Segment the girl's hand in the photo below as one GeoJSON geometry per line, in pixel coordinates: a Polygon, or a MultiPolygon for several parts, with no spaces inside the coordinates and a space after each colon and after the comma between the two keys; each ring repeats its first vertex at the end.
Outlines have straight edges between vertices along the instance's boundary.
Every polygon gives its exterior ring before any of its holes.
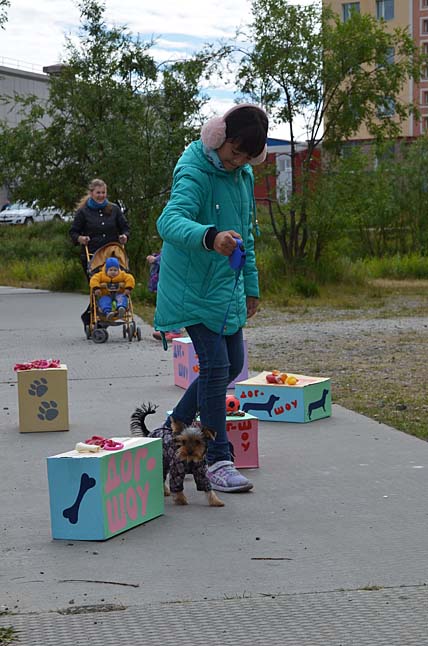
{"type": "Polygon", "coordinates": [[[101,294],[101,290],[98,288],[97,287],[94,291],[95,296],[100,296],[101,294]]]}
{"type": "Polygon", "coordinates": [[[233,252],[237,245],[236,240],[233,238],[238,238],[242,240],[242,238],[240,234],[233,230],[229,230],[227,231],[222,231],[217,234],[214,240],[214,250],[218,253],[225,256],[230,256],[233,252]]]}
{"type": "Polygon", "coordinates": [[[258,307],[259,303],[259,299],[256,297],[248,296],[246,297],[247,313],[247,318],[250,318],[256,314],[258,307]]]}
{"type": "Polygon", "coordinates": [[[125,244],[126,244],[128,239],[126,235],[125,234],[121,234],[120,236],[119,234],[119,242],[124,245],[125,244]]]}
{"type": "Polygon", "coordinates": [[[80,235],[77,240],[79,244],[86,246],[89,242],[91,237],[87,236],[80,235]]]}

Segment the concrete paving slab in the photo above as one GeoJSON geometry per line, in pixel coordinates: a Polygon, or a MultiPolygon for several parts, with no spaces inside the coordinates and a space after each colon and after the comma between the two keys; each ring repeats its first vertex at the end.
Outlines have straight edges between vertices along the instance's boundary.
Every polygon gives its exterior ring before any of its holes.
{"type": "MultiPolygon", "coordinates": [[[[138,403],[150,400],[160,405],[149,424],[158,425],[183,391],[173,385],[172,355],[151,338],[151,327],[141,322],[143,341],[130,343],[117,336],[100,346],[86,340],[79,320],[86,296],[0,288],[0,446],[2,481],[0,606],[20,614],[36,612],[43,622],[46,613],[72,607],[93,606],[96,612],[104,606],[133,608],[129,621],[135,621],[141,607],[152,604],[158,608],[177,602],[191,604],[228,599],[261,602],[269,596],[327,594],[364,588],[400,590],[401,585],[423,591],[428,579],[426,490],[428,485],[428,444],[334,405],[332,417],[309,424],[259,423],[260,468],[246,471],[255,484],[253,493],[221,495],[227,505],[220,509],[208,507],[203,494],[197,493],[191,480],[186,480],[189,507],[176,507],[168,498],[163,516],[104,542],[55,541],[51,539],[45,457],[75,448],[75,443],[95,434],[110,436],[127,434],[130,414],[138,403]],[[69,367],[69,402],[71,427],[69,432],[20,434],[18,430],[16,375],[12,366],[18,361],[56,357],[69,367]]],[[[411,644],[420,642],[374,641],[297,641],[269,641],[280,644],[411,644]]],[[[352,615],[342,621],[352,623],[356,618],[352,615]]],[[[9,617],[2,617],[1,625],[7,625],[9,617]]],[[[153,643],[146,640],[121,643],[153,643]]]]}

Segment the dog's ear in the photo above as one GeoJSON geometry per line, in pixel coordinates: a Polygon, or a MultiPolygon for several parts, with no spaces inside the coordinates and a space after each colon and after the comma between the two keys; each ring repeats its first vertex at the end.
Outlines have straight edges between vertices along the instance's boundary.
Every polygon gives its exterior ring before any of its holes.
{"type": "Polygon", "coordinates": [[[216,436],[216,432],[208,428],[209,427],[202,426],[201,429],[201,431],[203,435],[206,440],[210,440],[214,441],[216,436]]]}
{"type": "Polygon", "coordinates": [[[182,433],[186,426],[182,421],[178,420],[177,420],[171,416],[170,415],[172,433],[175,435],[180,434],[182,433]]]}

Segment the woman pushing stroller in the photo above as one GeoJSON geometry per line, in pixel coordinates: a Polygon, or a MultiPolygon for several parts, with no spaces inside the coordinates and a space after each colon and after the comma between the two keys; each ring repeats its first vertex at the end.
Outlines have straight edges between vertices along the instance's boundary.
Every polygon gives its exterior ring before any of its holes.
{"type": "MultiPolygon", "coordinates": [[[[84,271],[89,281],[88,270],[88,262],[87,251],[91,256],[100,248],[109,243],[117,242],[124,246],[127,242],[130,234],[130,229],[127,219],[118,205],[107,200],[107,185],[102,179],[94,179],[89,184],[88,191],[81,199],[78,204],[74,219],[69,231],[72,242],[77,245],[81,245],[80,259],[84,271]]],[[[90,306],[81,315],[84,326],[88,325],[90,321],[90,306]]]]}

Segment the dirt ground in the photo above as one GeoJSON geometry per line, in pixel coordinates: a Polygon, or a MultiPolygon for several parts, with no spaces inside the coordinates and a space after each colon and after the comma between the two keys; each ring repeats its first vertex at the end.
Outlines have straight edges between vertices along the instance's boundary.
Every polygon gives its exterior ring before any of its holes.
{"type": "MultiPolygon", "coordinates": [[[[406,432],[428,440],[428,428],[426,422],[428,410],[427,388],[428,382],[428,300],[418,282],[418,294],[413,293],[411,282],[407,293],[405,283],[400,282],[400,293],[396,293],[385,280],[385,295],[374,304],[366,303],[358,310],[310,307],[279,311],[263,304],[256,316],[249,322],[245,335],[249,342],[249,361],[251,369],[256,371],[276,369],[283,371],[331,378],[333,402],[406,432]]],[[[378,287],[382,290],[382,281],[378,281],[378,287]]]]}

